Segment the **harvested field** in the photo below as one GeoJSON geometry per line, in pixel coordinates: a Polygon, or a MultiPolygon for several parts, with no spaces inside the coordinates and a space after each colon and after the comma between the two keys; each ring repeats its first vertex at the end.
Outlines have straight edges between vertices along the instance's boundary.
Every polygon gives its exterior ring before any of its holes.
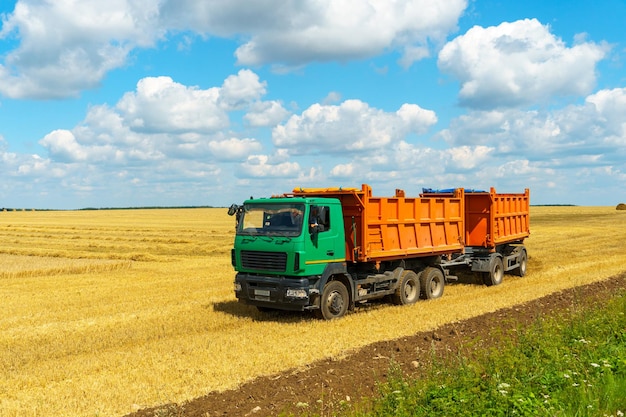
{"type": "Polygon", "coordinates": [[[99,260],[95,259],[78,259],[51,257],[0,254],[0,264],[3,268],[0,272],[0,279],[5,278],[9,278],[28,277],[78,273],[91,273],[107,271],[130,267],[130,261],[99,260]]]}
{"type": "Polygon", "coordinates": [[[222,209],[140,210],[49,212],[0,212],[0,235],[5,244],[0,250],[0,292],[4,307],[0,315],[0,416],[115,416],[174,402],[182,403],[212,392],[226,392],[259,377],[304,370],[317,360],[341,361],[364,347],[380,341],[406,338],[421,332],[431,332],[444,325],[518,305],[567,289],[601,281],[624,272],[626,261],[626,213],[611,207],[533,207],[531,211],[531,236],[527,242],[529,265],[526,278],[507,276],[503,284],[489,288],[471,283],[458,283],[447,286],[442,299],[401,307],[378,303],[367,304],[339,321],[321,322],[306,314],[264,314],[235,302],[232,285],[234,274],[229,262],[235,223],[222,209]]]}

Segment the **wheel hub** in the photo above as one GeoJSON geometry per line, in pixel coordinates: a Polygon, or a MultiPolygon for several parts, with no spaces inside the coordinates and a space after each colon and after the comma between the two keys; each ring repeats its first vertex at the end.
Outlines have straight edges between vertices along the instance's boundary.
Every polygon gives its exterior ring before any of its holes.
{"type": "Polygon", "coordinates": [[[414,285],[410,283],[406,283],[408,284],[405,287],[405,297],[408,299],[410,299],[416,295],[417,287],[414,285]]]}
{"type": "Polygon", "coordinates": [[[328,302],[329,311],[333,313],[334,314],[338,314],[342,311],[344,302],[343,297],[338,292],[334,292],[330,294],[329,293],[328,302]]]}

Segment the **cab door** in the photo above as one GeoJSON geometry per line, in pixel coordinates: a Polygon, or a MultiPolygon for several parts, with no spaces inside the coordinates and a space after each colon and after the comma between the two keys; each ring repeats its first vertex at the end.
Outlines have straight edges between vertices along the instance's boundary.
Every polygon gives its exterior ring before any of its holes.
{"type": "Polygon", "coordinates": [[[341,219],[341,216],[334,215],[333,210],[341,210],[340,205],[321,204],[309,206],[308,225],[308,231],[305,225],[303,232],[308,234],[305,238],[305,246],[306,256],[305,267],[309,275],[318,275],[322,273],[328,263],[337,262],[341,262],[345,260],[345,250],[343,246],[343,240],[339,232],[343,232],[343,225],[335,220],[331,222],[331,219],[341,219]]]}

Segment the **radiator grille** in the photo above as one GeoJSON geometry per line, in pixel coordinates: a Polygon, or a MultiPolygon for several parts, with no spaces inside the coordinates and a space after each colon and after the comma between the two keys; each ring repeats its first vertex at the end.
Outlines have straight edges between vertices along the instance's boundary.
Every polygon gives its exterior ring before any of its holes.
{"type": "Polygon", "coordinates": [[[252,269],[279,272],[286,272],[287,257],[287,253],[283,252],[270,252],[248,251],[241,251],[241,258],[243,267],[247,269],[252,269]]]}

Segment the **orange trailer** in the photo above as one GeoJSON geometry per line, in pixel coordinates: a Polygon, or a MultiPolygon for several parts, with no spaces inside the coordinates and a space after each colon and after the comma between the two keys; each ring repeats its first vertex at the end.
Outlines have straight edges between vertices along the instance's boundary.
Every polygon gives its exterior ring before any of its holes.
{"type": "MultiPolygon", "coordinates": [[[[464,190],[464,218],[465,222],[464,241],[464,255],[456,258],[452,263],[460,261],[470,266],[472,271],[481,275],[484,283],[488,285],[498,285],[502,280],[504,272],[512,271],[520,276],[526,275],[527,253],[523,243],[530,234],[530,196],[529,189],[525,189],[524,193],[512,193],[498,194],[492,186],[489,192],[484,191],[464,190]]],[[[441,192],[425,189],[422,196],[455,195],[458,190],[445,190],[441,192]]],[[[454,265],[448,265],[454,270],[454,265]]]]}
{"type": "Polygon", "coordinates": [[[497,194],[495,188],[492,187],[489,193],[467,193],[465,197],[466,217],[466,246],[479,246],[491,248],[513,241],[522,241],[531,234],[529,228],[530,206],[529,190],[525,189],[524,194],[497,194]]]}
{"type": "MultiPolygon", "coordinates": [[[[465,205],[464,214],[465,225],[464,246],[481,247],[494,249],[499,245],[517,241],[522,241],[530,235],[529,223],[530,217],[530,202],[529,189],[525,189],[524,193],[514,194],[497,194],[495,188],[491,187],[489,192],[483,191],[465,191],[464,196],[465,205]]],[[[447,195],[451,197],[457,194],[459,190],[445,190],[441,192],[425,189],[421,196],[442,196],[447,195]]]]}

